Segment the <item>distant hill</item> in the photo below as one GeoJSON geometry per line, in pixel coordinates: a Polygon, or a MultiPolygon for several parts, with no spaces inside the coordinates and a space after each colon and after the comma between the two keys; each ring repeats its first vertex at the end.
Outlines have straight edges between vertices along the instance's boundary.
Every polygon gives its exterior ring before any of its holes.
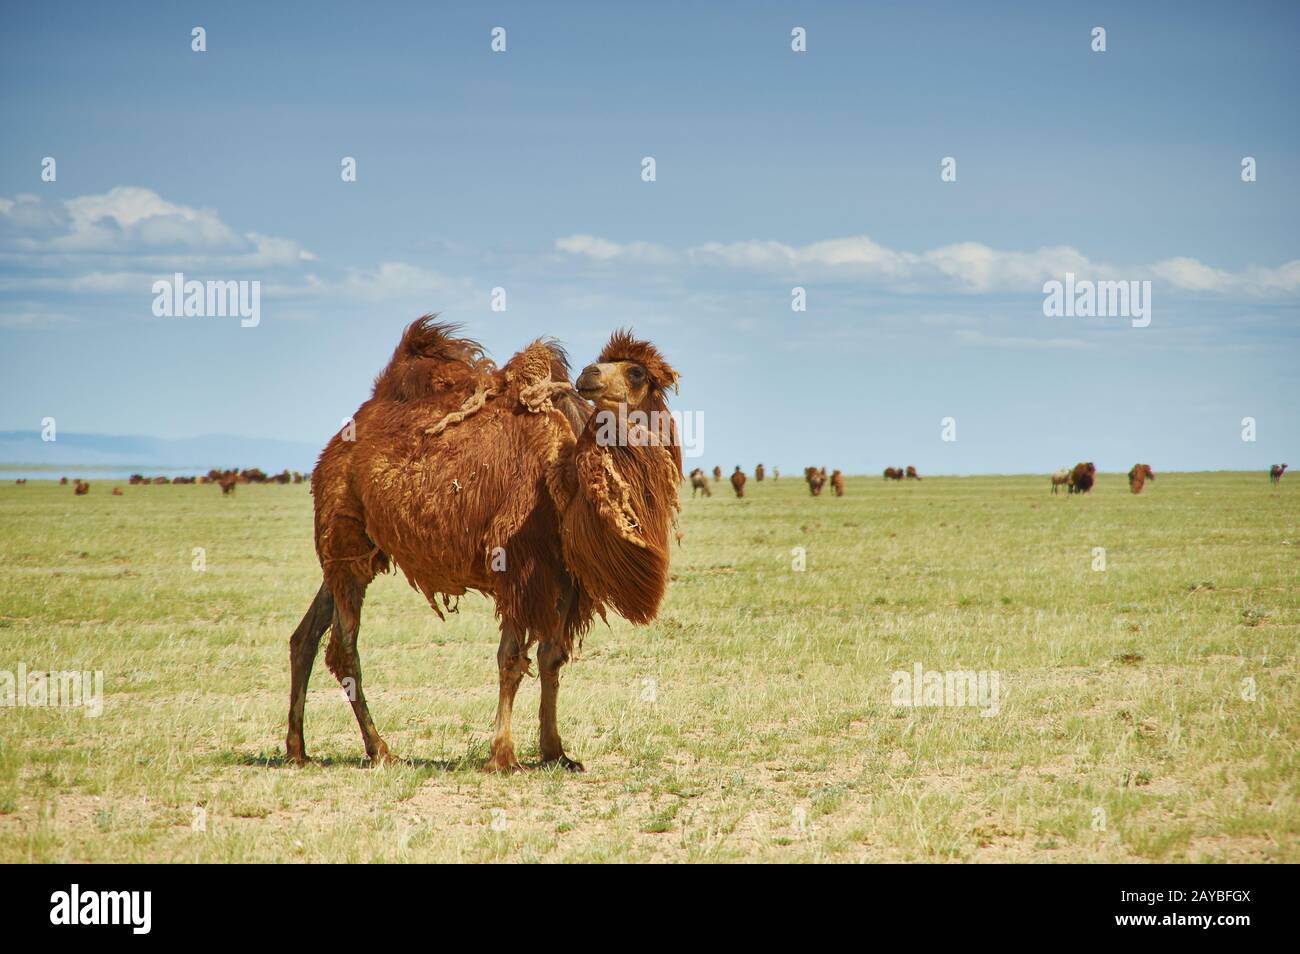
{"type": "Polygon", "coordinates": [[[88,471],[109,472],[146,471],[184,473],[202,473],[212,468],[259,468],[271,474],[286,469],[306,472],[312,468],[323,444],[223,435],[208,435],[181,439],[58,432],[56,441],[44,442],[37,431],[0,431],[0,467],[7,471],[29,472],[35,477],[46,471],[78,468],[88,471]]]}

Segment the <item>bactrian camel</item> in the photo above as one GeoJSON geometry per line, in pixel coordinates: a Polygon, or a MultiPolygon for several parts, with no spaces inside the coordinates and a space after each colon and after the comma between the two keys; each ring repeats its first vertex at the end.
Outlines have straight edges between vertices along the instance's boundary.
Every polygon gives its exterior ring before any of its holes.
{"type": "Polygon", "coordinates": [[[487,771],[520,769],[511,736],[512,704],[535,645],[540,686],[540,762],[581,772],[581,763],[567,757],[558,731],[556,709],[560,670],[594,619],[610,608],[636,625],[654,619],[668,580],[670,531],[677,512],[682,456],[665,398],[679,377],[653,345],[616,331],[597,359],[570,385],[566,355],[554,341],[538,339],[499,368],[453,326],[426,315],[407,328],[388,366],[375,381],[373,395],[325,448],[312,475],[316,549],[325,580],[290,641],[291,683],[286,753],[290,763],[306,761],[303,721],[307,684],[322,634],[331,628],[326,663],[348,693],[370,761],[377,764],[396,760],[374,724],[366,702],[357,645],[363,597],[372,578],[396,565],[441,617],[453,598],[474,589],[494,599],[501,634],[498,651],[499,699],[487,771]]]}

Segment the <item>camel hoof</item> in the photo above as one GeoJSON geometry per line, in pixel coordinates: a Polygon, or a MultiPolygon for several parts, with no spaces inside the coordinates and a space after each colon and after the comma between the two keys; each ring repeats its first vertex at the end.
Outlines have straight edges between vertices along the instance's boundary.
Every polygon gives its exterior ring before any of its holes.
{"type": "Polygon", "coordinates": [[[399,757],[391,753],[386,744],[382,740],[378,740],[373,752],[367,752],[367,756],[370,766],[375,768],[384,767],[400,764],[402,761],[399,757]]]}
{"type": "Polygon", "coordinates": [[[300,754],[286,754],[285,761],[286,765],[300,768],[308,766],[313,760],[305,754],[300,754]]]}
{"type": "Polygon", "coordinates": [[[511,752],[509,755],[500,757],[496,756],[491,757],[483,766],[482,771],[491,774],[507,774],[523,771],[523,767],[516,757],[511,752]]]}
{"type": "Polygon", "coordinates": [[[583,764],[563,754],[556,758],[543,760],[542,767],[547,768],[555,766],[561,767],[567,771],[575,773],[581,773],[585,772],[585,768],[583,764]]]}

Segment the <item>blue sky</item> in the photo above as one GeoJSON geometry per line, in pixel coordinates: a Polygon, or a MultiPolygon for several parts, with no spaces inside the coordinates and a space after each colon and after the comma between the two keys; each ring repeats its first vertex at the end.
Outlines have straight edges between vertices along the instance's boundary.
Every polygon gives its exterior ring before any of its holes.
{"type": "Polygon", "coordinates": [[[1034,472],[1089,458],[1110,471],[1149,459],[1157,470],[1259,468],[1300,455],[1300,192],[1296,185],[1299,6],[1293,3],[995,4],[329,4],[50,4],[6,5],[0,20],[0,430],[36,430],[48,415],[65,431],[181,437],[217,433],[323,442],[363,398],[406,322],[429,310],[462,322],[502,360],[538,334],[561,337],[580,367],[616,326],[630,325],[659,344],[683,375],[676,407],[704,416],[704,466],[822,464],[862,473],[913,463],[926,473],[1034,472]],[[153,317],[151,283],[180,269],[189,278],[262,282],[261,323],[153,317]],[[1153,320],[1045,318],[1041,285],[1070,269],[1087,278],[1152,281],[1153,320]],[[1258,182],[1241,182],[1241,157],[1257,159],[1258,182]],[[794,26],[807,28],[807,53],[789,49],[794,26]],[[342,157],[357,158],[357,182],[340,180],[342,157]],[[957,182],[939,181],[944,156],[957,159],[957,182]],[[807,288],[808,311],[790,310],[794,285],[807,288]],[[1092,27],[1106,27],[1107,52],[1090,50],[1092,27]],[[207,52],[190,50],[192,27],[206,28],[207,52]],[[490,310],[490,289],[506,288],[507,311],[490,310]],[[1257,441],[1241,441],[1241,418],[1257,419],[1257,441]],[[490,51],[494,26],[506,28],[507,52],[490,51]],[[957,441],[941,441],[941,418],[956,418],[957,441]],[[41,181],[43,157],[57,159],[57,182],[41,181]],[[641,181],[643,156],[655,157],[657,181],[641,181]]]}

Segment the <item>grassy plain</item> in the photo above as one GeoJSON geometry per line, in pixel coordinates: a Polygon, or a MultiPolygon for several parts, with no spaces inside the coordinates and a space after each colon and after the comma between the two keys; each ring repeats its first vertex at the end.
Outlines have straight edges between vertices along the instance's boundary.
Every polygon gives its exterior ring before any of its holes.
{"type": "MultiPolygon", "coordinates": [[[[584,775],[536,769],[509,778],[482,775],[495,700],[495,626],[489,602],[472,594],[442,623],[398,574],[371,585],[359,645],[373,714],[403,766],[367,769],[353,715],[320,658],[307,706],[307,746],[318,763],[300,770],[281,763],[287,695],[287,638],[317,587],[307,486],[244,486],[229,500],[214,486],[125,487],[120,498],[99,478],[85,498],[50,482],[0,486],[0,670],[102,670],[103,712],[97,719],[76,708],[0,708],[0,861],[1299,861],[1300,484],[1270,488],[1263,474],[1163,474],[1139,497],[1130,496],[1123,476],[1103,473],[1089,497],[1051,496],[1047,477],[934,478],[901,484],[851,477],[845,497],[811,499],[796,478],[754,483],[742,502],[721,484],[710,499],[684,499],[672,586],[656,623],[640,629],[616,619],[592,631],[561,684],[560,723],[568,751],[588,766],[584,775]],[[996,671],[1002,695],[995,716],[971,707],[896,707],[890,677],[919,663],[928,671],[996,671]]],[[[516,707],[516,741],[525,763],[536,758],[536,681],[526,680],[516,707]]]]}

